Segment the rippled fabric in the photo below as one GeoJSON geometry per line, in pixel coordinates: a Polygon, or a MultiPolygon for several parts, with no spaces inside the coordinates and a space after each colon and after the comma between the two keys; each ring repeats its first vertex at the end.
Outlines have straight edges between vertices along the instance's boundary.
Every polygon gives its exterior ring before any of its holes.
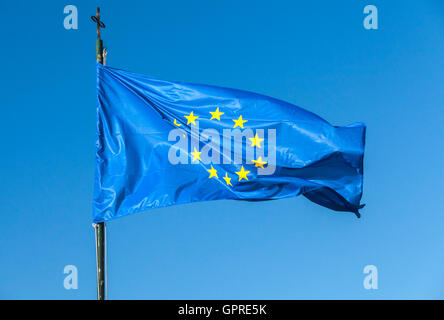
{"type": "Polygon", "coordinates": [[[249,92],[206,85],[166,81],[97,64],[97,121],[96,164],[93,209],[93,222],[102,222],[146,210],[178,204],[223,199],[258,201],[293,197],[301,194],[316,203],[333,210],[353,212],[359,217],[360,201],[362,194],[365,124],[359,123],[343,127],[335,127],[314,114],[291,104],[265,96],[249,92]],[[224,135],[224,128],[230,133],[244,135],[240,140],[224,135]]]}

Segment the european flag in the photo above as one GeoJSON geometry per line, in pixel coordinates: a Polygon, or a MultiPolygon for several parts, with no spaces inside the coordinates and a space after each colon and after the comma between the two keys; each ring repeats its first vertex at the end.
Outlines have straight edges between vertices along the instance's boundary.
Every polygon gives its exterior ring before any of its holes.
{"type": "Polygon", "coordinates": [[[362,195],[365,124],[358,123],[343,127],[335,127],[314,114],[289,103],[251,92],[206,85],[166,81],[105,66],[97,63],[97,111],[96,164],[93,209],[93,222],[103,222],[145,210],[186,203],[223,199],[258,201],[293,197],[301,194],[316,203],[333,210],[353,212],[359,217],[360,201],[362,195]]]}

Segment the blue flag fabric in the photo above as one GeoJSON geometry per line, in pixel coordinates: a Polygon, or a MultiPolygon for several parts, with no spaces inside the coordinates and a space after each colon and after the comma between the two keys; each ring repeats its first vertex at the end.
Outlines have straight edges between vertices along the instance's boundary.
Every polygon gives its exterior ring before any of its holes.
{"type": "Polygon", "coordinates": [[[359,123],[344,127],[335,127],[314,114],[291,104],[265,96],[249,92],[206,85],[166,81],[97,64],[97,123],[96,164],[93,209],[93,222],[103,222],[145,210],[178,204],[223,199],[258,201],[292,197],[302,194],[313,202],[334,210],[353,212],[359,217],[360,201],[362,194],[365,124],[359,123]]]}

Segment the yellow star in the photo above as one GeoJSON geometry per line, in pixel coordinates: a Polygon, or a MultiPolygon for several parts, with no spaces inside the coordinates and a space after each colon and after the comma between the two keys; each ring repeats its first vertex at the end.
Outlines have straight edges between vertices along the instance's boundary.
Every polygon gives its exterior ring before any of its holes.
{"type": "Polygon", "coordinates": [[[239,180],[240,182],[243,178],[244,179],[248,180],[247,174],[251,172],[249,171],[245,171],[243,167],[244,166],[242,166],[240,171],[236,172],[235,173],[239,176],[239,180]]]}
{"type": "Polygon", "coordinates": [[[201,160],[200,156],[201,152],[199,152],[195,149],[197,148],[194,148],[194,152],[191,152],[191,154],[193,157],[192,161],[201,160]]]}
{"type": "Polygon", "coordinates": [[[179,127],[183,124],[177,123],[177,121],[175,118],[173,123],[175,123],[173,124],[179,127]]]}
{"type": "Polygon", "coordinates": [[[195,121],[198,117],[199,116],[194,116],[193,111],[191,111],[191,113],[187,116],[184,117],[187,119],[187,125],[189,125],[191,123],[195,125],[196,125],[195,121]]]}
{"type": "Polygon", "coordinates": [[[209,178],[215,177],[218,178],[217,172],[216,168],[215,170],[211,164],[211,169],[207,169],[207,170],[210,174],[209,178]]]}
{"type": "Polygon", "coordinates": [[[250,141],[251,139],[252,145],[251,145],[252,147],[257,146],[259,148],[261,148],[261,144],[260,146],[261,141],[265,140],[259,138],[257,132],[254,138],[249,138],[250,141]]]}
{"type": "Polygon", "coordinates": [[[243,121],[242,116],[241,114],[237,120],[236,119],[232,119],[233,122],[234,120],[235,124],[233,128],[236,128],[238,126],[242,128],[243,130],[243,124],[249,120],[244,120],[243,121]]]}
{"type": "Polygon", "coordinates": [[[222,178],[225,180],[225,181],[227,185],[232,186],[231,182],[231,178],[229,177],[228,176],[226,172],[225,177],[222,178]]]}
{"type": "Polygon", "coordinates": [[[210,119],[210,120],[215,119],[219,120],[220,122],[220,116],[224,114],[224,112],[220,112],[219,110],[219,106],[214,112],[208,112],[213,116],[210,119]]]}
{"type": "Polygon", "coordinates": [[[268,163],[264,161],[263,162],[260,156],[257,160],[252,160],[253,163],[255,163],[255,167],[259,167],[263,169],[265,168],[262,166],[268,163]]]}

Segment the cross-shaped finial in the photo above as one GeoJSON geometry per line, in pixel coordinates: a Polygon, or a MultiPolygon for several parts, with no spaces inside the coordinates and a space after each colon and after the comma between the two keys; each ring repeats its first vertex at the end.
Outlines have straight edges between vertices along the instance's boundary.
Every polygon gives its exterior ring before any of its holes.
{"type": "Polygon", "coordinates": [[[95,23],[96,21],[97,27],[97,39],[101,40],[101,28],[105,28],[105,24],[101,21],[100,20],[100,8],[98,7],[97,9],[96,16],[91,16],[91,18],[95,23]]]}

